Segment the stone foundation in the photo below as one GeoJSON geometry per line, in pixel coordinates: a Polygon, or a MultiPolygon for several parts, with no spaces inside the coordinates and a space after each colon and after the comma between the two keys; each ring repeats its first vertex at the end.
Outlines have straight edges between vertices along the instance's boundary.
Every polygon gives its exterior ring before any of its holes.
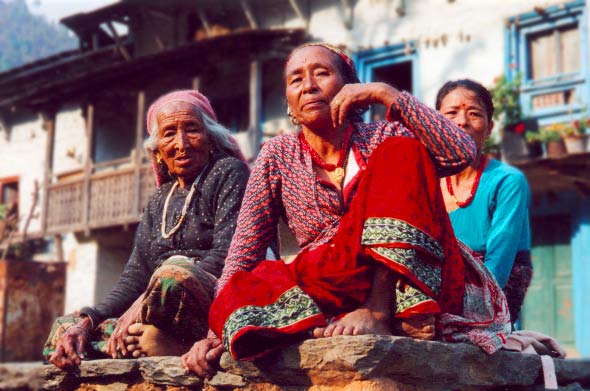
{"type": "MultiPolygon", "coordinates": [[[[161,357],[132,360],[104,360],[86,361],[75,371],[66,372],[49,365],[35,364],[8,364],[0,366],[0,390],[21,390],[140,391],[183,391],[188,390],[221,391],[383,391],[486,390],[544,390],[540,356],[501,351],[489,356],[471,345],[418,341],[401,337],[374,336],[342,337],[308,340],[261,359],[249,362],[235,362],[226,353],[221,360],[222,371],[210,380],[203,381],[196,376],[185,374],[179,357],[161,357]]],[[[590,390],[590,359],[554,359],[560,390],[590,390]]]]}

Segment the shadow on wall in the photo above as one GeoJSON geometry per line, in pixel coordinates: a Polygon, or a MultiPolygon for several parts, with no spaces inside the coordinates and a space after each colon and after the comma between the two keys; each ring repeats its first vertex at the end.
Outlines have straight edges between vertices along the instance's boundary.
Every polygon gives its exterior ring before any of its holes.
{"type": "Polygon", "coordinates": [[[40,262],[24,260],[2,259],[0,265],[0,362],[11,362],[40,361],[42,348],[55,318],[63,314],[64,308],[64,295],[66,263],[58,262],[40,262]]]}

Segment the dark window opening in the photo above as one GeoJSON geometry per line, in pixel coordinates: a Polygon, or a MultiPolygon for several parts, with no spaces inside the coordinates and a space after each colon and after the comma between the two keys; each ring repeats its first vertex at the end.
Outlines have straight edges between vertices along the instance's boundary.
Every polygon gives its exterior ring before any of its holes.
{"type": "MultiPolygon", "coordinates": [[[[405,61],[379,67],[373,68],[371,81],[376,82],[383,82],[391,85],[401,91],[407,91],[413,94],[412,87],[412,61],[405,61]]],[[[381,105],[376,105],[371,108],[371,121],[384,120],[387,109],[381,105]]]]}

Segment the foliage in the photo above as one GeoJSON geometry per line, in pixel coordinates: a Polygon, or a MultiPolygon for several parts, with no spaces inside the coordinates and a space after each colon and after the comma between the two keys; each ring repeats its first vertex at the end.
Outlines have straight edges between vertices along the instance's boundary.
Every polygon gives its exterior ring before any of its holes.
{"type": "Polygon", "coordinates": [[[489,137],[485,140],[481,150],[485,153],[499,153],[500,149],[500,143],[497,137],[497,133],[491,133],[489,137]]]}
{"type": "Polygon", "coordinates": [[[550,142],[556,142],[561,140],[563,135],[564,129],[568,126],[563,123],[556,123],[541,128],[538,132],[527,131],[525,135],[526,141],[530,143],[537,142],[541,142],[545,143],[550,142]]]}
{"type": "Polygon", "coordinates": [[[584,114],[580,119],[572,121],[563,131],[563,137],[573,137],[587,134],[586,133],[586,128],[590,127],[590,118],[584,114]]]}
{"type": "Polygon", "coordinates": [[[11,68],[43,58],[62,51],[76,48],[77,41],[64,27],[48,22],[45,18],[31,14],[24,0],[0,0],[0,73],[11,68]]]}
{"type": "Polygon", "coordinates": [[[520,89],[522,78],[522,76],[519,72],[514,79],[509,81],[504,74],[497,78],[490,90],[492,97],[495,110],[493,118],[497,121],[500,121],[504,126],[517,123],[522,119],[522,113],[520,103],[520,89]]]}
{"type": "Polygon", "coordinates": [[[0,220],[6,219],[5,218],[8,210],[8,208],[6,204],[0,204],[0,220]]]}

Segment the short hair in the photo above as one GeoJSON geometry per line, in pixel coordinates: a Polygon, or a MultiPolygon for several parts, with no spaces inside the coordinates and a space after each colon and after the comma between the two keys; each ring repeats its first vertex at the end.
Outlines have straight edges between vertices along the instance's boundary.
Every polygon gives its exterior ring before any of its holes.
{"type": "Polygon", "coordinates": [[[463,88],[473,92],[484,106],[489,121],[491,121],[493,116],[494,110],[493,100],[490,92],[481,84],[475,81],[468,79],[460,79],[458,80],[446,82],[438,91],[436,99],[436,109],[439,111],[443,100],[449,93],[458,88],[463,88]]]}

